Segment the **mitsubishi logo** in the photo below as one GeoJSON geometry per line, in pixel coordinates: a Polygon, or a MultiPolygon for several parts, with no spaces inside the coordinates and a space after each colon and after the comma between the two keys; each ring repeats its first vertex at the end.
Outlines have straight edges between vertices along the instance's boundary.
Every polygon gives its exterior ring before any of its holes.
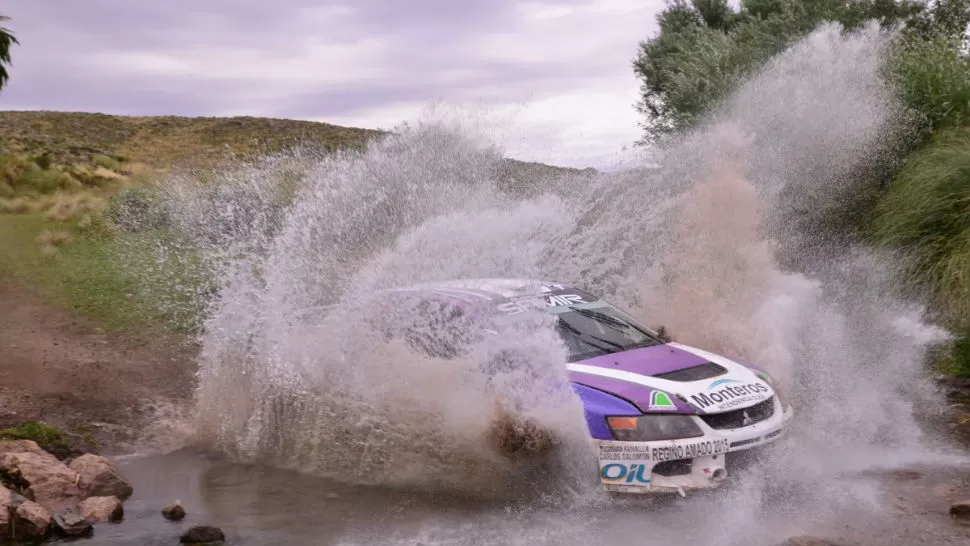
{"type": "Polygon", "coordinates": [[[743,415],[742,426],[746,426],[751,424],[754,422],[753,421],[746,410],[743,410],[742,415],[743,415]]]}

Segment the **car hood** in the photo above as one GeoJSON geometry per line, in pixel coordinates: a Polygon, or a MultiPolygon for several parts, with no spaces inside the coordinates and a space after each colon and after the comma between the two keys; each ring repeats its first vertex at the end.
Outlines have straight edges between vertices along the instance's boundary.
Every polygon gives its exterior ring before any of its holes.
{"type": "Polygon", "coordinates": [[[756,372],[741,364],[721,356],[678,343],[669,343],[591,358],[567,365],[570,381],[608,393],[631,402],[646,414],[659,412],[692,414],[707,413],[718,413],[752,405],[770,398],[775,394],[771,386],[756,372]]]}

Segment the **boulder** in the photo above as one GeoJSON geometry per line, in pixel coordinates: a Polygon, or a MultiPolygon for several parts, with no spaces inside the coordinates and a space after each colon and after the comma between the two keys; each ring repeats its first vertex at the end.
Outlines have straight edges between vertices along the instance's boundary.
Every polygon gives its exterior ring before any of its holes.
{"type": "Polygon", "coordinates": [[[225,536],[221,529],[209,526],[196,526],[185,532],[180,538],[180,543],[187,544],[217,544],[225,541],[225,536]]]}
{"type": "Polygon", "coordinates": [[[953,517],[970,523],[970,500],[954,503],[949,510],[949,514],[953,517]]]}
{"type": "Polygon", "coordinates": [[[113,496],[123,500],[130,496],[133,492],[133,488],[126,478],[123,477],[111,461],[100,455],[86,454],[74,459],[70,465],[70,469],[74,471],[80,476],[79,485],[84,497],[105,496],[113,496]]]}
{"type": "Polygon", "coordinates": [[[3,441],[0,441],[0,456],[1,456],[7,453],[33,453],[42,455],[48,453],[35,442],[31,440],[7,440],[3,441]]]}
{"type": "Polygon", "coordinates": [[[33,442],[19,445],[26,451],[13,451],[9,444],[18,442],[9,442],[3,447],[6,451],[0,454],[0,474],[6,481],[23,490],[25,496],[43,506],[51,512],[75,506],[82,498],[81,491],[76,484],[77,474],[52,455],[42,450],[33,442]]]}
{"type": "Polygon", "coordinates": [[[89,536],[93,531],[93,525],[89,522],[75,509],[70,509],[56,513],[53,518],[54,521],[60,534],[67,537],[76,537],[89,536]]]}
{"type": "Polygon", "coordinates": [[[179,500],[163,508],[162,513],[165,518],[170,520],[177,521],[181,520],[185,517],[186,513],[179,500]]]}
{"type": "Polygon", "coordinates": [[[8,489],[0,484],[0,537],[9,537],[11,534],[11,525],[16,508],[28,499],[8,489]]]}
{"type": "Polygon", "coordinates": [[[50,513],[43,507],[34,501],[26,500],[20,504],[15,509],[11,523],[12,533],[12,537],[16,540],[35,540],[47,537],[51,527],[52,521],[50,513]]]}
{"type": "Polygon", "coordinates": [[[122,503],[117,497],[111,496],[100,496],[98,497],[89,497],[81,502],[78,509],[81,515],[90,523],[94,524],[108,522],[117,522],[122,520],[124,516],[124,512],[122,503]]]}

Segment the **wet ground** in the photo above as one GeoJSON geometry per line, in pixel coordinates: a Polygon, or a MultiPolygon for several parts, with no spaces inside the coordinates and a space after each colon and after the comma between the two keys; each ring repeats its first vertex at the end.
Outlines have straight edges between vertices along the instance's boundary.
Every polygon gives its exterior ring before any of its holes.
{"type": "Polygon", "coordinates": [[[488,502],[371,487],[355,487],[277,469],[231,464],[185,450],[165,455],[121,458],[118,466],[133,482],[136,494],[125,503],[126,517],[124,523],[98,526],[92,543],[111,545],[177,545],[179,535],[193,525],[217,525],[225,531],[229,545],[458,545],[485,544],[494,545],[665,544],[724,544],[769,545],[793,535],[816,535],[848,545],[964,545],[970,543],[970,526],[957,524],[946,512],[953,501],[970,497],[970,464],[919,467],[843,478],[848,488],[872,487],[871,505],[833,511],[818,507],[818,498],[809,491],[791,493],[790,497],[773,508],[770,496],[754,502],[740,483],[716,493],[654,501],[597,497],[568,504],[522,504],[511,502],[488,502]],[[166,521],[161,515],[162,507],[179,498],[189,514],[180,522],[166,521]],[[805,494],[805,510],[798,512],[798,494],[805,494]]]}

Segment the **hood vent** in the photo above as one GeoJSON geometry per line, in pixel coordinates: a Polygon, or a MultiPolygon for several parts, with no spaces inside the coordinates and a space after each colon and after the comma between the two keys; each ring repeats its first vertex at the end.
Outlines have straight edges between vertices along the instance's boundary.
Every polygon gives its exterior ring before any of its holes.
{"type": "Polygon", "coordinates": [[[722,366],[712,362],[708,362],[700,365],[655,375],[651,376],[658,378],[671,381],[684,382],[690,382],[708,379],[728,373],[728,370],[722,366]]]}

